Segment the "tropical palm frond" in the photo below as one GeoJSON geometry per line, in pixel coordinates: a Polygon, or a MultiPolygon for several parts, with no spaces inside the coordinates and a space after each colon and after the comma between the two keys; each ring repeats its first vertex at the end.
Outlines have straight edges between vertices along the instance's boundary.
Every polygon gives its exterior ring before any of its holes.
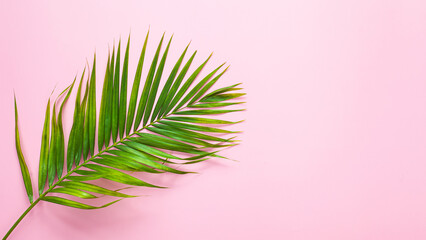
{"type": "Polygon", "coordinates": [[[91,180],[104,179],[129,186],[140,186],[158,188],[164,188],[130,174],[136,172],[151,174],[168,173],[185,174],[190,172],[178,169],[180,164],[192,164],[204,161],[212,157],[225,158],[218,153],[221,149],[238,144],[234,137],[224,137],[223,134],[234,134],[238,132],[224,129],[223,126],[239,123],[220,119],[213,116],[242,110],[228,107],[239,105],[243,102],[233,100],[244,95],[237,84],[211,91],[213,86],[227,70],[223,64],[211,71],[195,84],[211,55],[190,74],[189,70],[197,53],[196,50],[184,64],[184,59],[188,50],[189,44],[184,50],[168,75],[161,90],[160,82],[163,78],[167,58],[173,36],[168,41],[165,49],[161,54],[164,38],[164,34],[159,42],[147,72],[145,81],[141,81],[149,33],[148,31],[143,45],[130,93],[130,99],[127,98],[130,35],[124,54],[124,61],[121,63],[121,40],[108,56],[103,82],[100,109],[96,110],[96,54],[93,61],[92,69],[85,68],[78,83],[72,125],[67,143],[65,144],[62,112],[78,78],[53,101],[49,98],[47,103],[41,143],[38,185],[39,197],[33,202],[32,184],[20,146],[18,126],[18,114],[15,99],[16,133],[16,145],[22,173],[32,209],[40,200],[81,209],[96,209],[106,207],[124,198],[135,197],[97,184],[91,180]],[[107,204],[95,207],[86,201],[103,195],[115,198],[107,204]]]}

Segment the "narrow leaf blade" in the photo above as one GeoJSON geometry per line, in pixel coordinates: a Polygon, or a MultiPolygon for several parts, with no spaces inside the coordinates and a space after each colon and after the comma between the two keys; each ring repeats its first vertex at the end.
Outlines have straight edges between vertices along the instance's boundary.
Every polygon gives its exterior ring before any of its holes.
{"type": "Polygon", "coordinates": [[[154,77],[155,69],[157,65],[159,55],[162,44],[164,37],[164,33],[159,43],[155,54],[152,61],[144,86],[141,96],[137,111],[134,127],[134,130],[137,130],[139,126],[142,119],[142,117],[146,108],[146,106],[149,94],[154,77]]]}
{"type": "Polygon", "coordinates": [[[96,55],[95,55],[93,63],[93,67],[92,74],[90,82],[90,93],[88,103],[89,124],[89,136],[90,152],[93,157],[94,153],[95,140],[96,124],[96,55]]]}
{"type": "Polygon", "coordinates": [[[153,187],[158,188],[162,188],[164,187],[157,186],[143,181],[139,179],[122,172],[114,169],[101,166],[93,164],[86,164],[85,167],[96,171],[100,173],[104,174],[103,178],[116,182],[117,182],[129,185],[140,186],[153,187]]]}
{"type": "Polygon", "coordinates": [[[46,196],[42,198],[41,199],[41,200],[57,204],[75,208],[84,209],[97,209],[104,208],[113,204],[121,200],[122,199],[117,200],[101,206],[97,207],[85,204],[71,200],[63,198],[52,196],[46,196]]]}
{"type": "Polygon", "coordinates": [[[77,189],[62,187],[58,188],[58,187],[53,189],[49,192],[57,193],[61,193],[78,197],[84,199],[89,199],[98,198],[94,195],[77,189]]]}
{"type": "Polygon", "coordinates": [[[130,35],[129,35],[123,64],[123,70],[122,74],[120,91],[119,110],[119,134],[120,138],[123,138],[125,130],[126,121],[127,105],[127,97],[128,67],[129,51],[130,39],[130,35]]]}
{"type": "Polygon", "coordinates": [[[105,112],[105,130],[104,128],[105,134],[105,146],[108,147],[110,143],[111,135],[112,123],[112,119],[113,89],[114,74],[115,56],[115,49],[113,49],[113,51],[110,63],[109,69],[109,73],[107,88],[107,98],[105,112]]]}
{"type": "Polygon", "coordinates": [[[34,202],[33,201],[33,192],[31,179],[28,168],[23,155],[20,143],[20,138],[18,124],[18,113],[16,101],[16,97],[14,97],[15,115],[15,141],[16,149],[20,166],[21,171],[25,187],[30,203],[34,202]]]}
{"type": "MultiPolygon", "coordinates": [[[[148,41],[149,31],[148,31],[141,53],[138,64],[132,89],[131,96],[130,96],[128,112],[126,127],[126,134],[127,136],[130,132],[134,120],[137,101],[142,70],[144,61],[147,42],[148,41]]],[[[136,122],[138,117],[136,115],[136,122]]],[[[135,121],[135,125],[136,127],[136,123],[135,121]]]]}
{"type": "Polygon", "coordinates": [[[49,152],[48,161],[48,182],[50,187],[52,185],[56,175],[56,166],[57,158],[56,160],[57,154],[56,155],[57,143],[57,136],[56,131],[57,133],[56,114],[56,103],[54,103],[52,112],[51,131],[51,135],[49,152]]]}
{"type": "Polygon", "coordinates": [[[57,119],[57,132],[58,136],[57,139],[58,143],[57,148],[57,173],[59,179],[62,175],[64,166],[65,146],[64,130],[63,129],[62,115],[63,109],[70,96],[74,86],[76,79],[77,78],[75,78],[72,84],[68,87],[67,94],[64,99],[60,107],[60,108],[57,119]]]}
{"type": "Polygon", "coordinates": [[[78,88],[75,103],[74,115],[73,120],[73,124],[70,133],[68,141],[67,154],[67,170],[70,171],[75,160],[78,151],[77,150],[77,141],[79,137],[78,132],[78,128],[80,116],[82,113],[80,100],[81,102],[81,93],[85,71],[85,69],[82,74],[80,82],[78,88]]]}
{"type": "Polygon", "coordinates": [[[95,193],[112,196],[126,198],[131,198],[136,196],[134,196],[125,194],[115,191],[110,190],[93,184],[86,183],[80,182],[67,181],[59,184],[61,186],[65,186],[63,187],[78,189],[95,193]]]}
{"type": "Polygon", "coordinates": [[[39,194],[43,193],[47,178],[48,166],[49,147],[50,125],[50,100],[49,98],[46,109],[45,118],[42,135],[41,148],[40,152],[39,171],[39,178],[38,182],[39,194]]]}
{"type": "Polygon", "coordinates": [[[112,126],[111,133],[112,131],[112,139],[114,143],[116,142],[118,134],[119,126],[119,96],[120,70],[120,54],[121,40],[120,40],[118,45],[117,54],[114,73],[113,89],[112,102],[112,118],[111,122],[112,126]]]}
{"type": "Polygon", "coordinates": [[[98,132],[98,150],[101,151],[105,141],[105,129],[106,113],[108,97],[109,72],[110,62],[110,55],[108,55],[107,67],[106,68],[104,80],[103,84],[101,100],[99,113],[98,132]]]}

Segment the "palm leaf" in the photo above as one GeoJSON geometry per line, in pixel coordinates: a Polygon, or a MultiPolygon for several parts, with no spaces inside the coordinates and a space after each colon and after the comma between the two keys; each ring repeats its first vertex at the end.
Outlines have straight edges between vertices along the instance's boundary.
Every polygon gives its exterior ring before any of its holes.
{"type": "Polygon", "coordinates": [[[76,79],[76,77],[73,82],[61,95],[67,92],[67,94],[61,105],[58,115],[57,120],[58,145],[57,146],[57,174],[59,179],[62,175],[64,166],[65,144],[65,140],[63,127],[62,118],[62,114],[65,104],[69,98],[73,89],[76,79]]]}
{"type": "Polygon", "coordinates": [[[22,173],[31,205],[12,228],[5,237],[7,237],[20,221],[38,202],[43,201],[81,209],[96,209],[106,207],[124,198],[135,197],[89,181],[103,179],[127,186],[138,186],[158,188],[164,188],[134,176],[132,172],[142,172],[146,175],[163,173],[186,174],[190,172],[175,167],[184,164],[193,164],[204,161],[212,157],[224,158],[217,153],[225,147],[234,146],[238,142],[230,138],[224,138],[217,135],[238,133],[224,128],[225,126],[238,123],[211,117],[213,116],[242,110],[228,107],[243,103],[231,100],[245,95],[238,92],[237,84],[211,91],[214,84],[221,78],[228,68],[221,70],[223,64],[215,68],[197,82],[196,80],[210,59],[211,55],[185,78],[195,57],[196,50],[180,70],[189,46],[185,48],[168,75],[164,87],[160,88],[172,39],[170,38],[165,49],[161,55],[164,33],[159,42],[139,95],[143,67],[149,34],[148,31],[140,55],[129,100],[127,95],[130,35],[127,44],[122,65],[120,56],[121,40],[116,49],[114,44],[112,51],[108,56],[103,83],[99,113],[96,108],[96,54],[93,61],[92,71],[83,71],[76,94],[73,120],[66,150],[62,118],[62,113],[66,102],[69,98],[76,80],[58,96],[51,106],[50,99],[47,104],[41,144],[39,171],[39,196],[33,203],[31,182],[20,146],[17,124],[17,110],[15,104],[16,134],[16,145],[22,173]],[[94,206],[85,202],[103,195],[116,199],[102,206],[94,206]],[[65,99],[59,98],[66,93],[65,99]],[[59,114],[55,112],[59,106],[59,114]]]}

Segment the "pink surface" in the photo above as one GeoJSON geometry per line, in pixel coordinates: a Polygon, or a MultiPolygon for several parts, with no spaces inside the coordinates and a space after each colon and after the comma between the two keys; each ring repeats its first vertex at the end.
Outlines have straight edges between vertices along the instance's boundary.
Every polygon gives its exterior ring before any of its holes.
{"type": "MultiPolygon", "coordinates": [[[[39,150],[45,103],[55,85],[60,89],[70,83],[77,72],[81,72],[87,57],[90,61],[96,48],[99,60],[106,60],[107,45],[132,31],[131,73],[134,73],[135,65],[148,25],[151,29],[150,55],[164,29],[167,37],[175,33],[170,59],[175,59],[186,43],[192,40],[191,50],[199,49],[197,63],[214,51],[210,68],[226,60],[232,65],[221,84],[244,82],[248,110],[233,117],[247,120],[238,127],[246,131],[240,137],[242,145],[225,151],[225,155],[240,162],[217,160],[188,168],[201,174],[173,177],[162,177],[154,181],[171,186],[168,190],[148,190],[141,188],[129,191],[150,196],[125,200],[104,210],[83,211],[46,203],[39,204],[16,229],[10,239],[310,239],[426,239],[426,26],[426,5],[424,1],[333,1],[329,0],[281,1],[114,1],[12,1],[0,0],[0,71],[1,75],[0,108],[2,115],[0,122],[2,156],[0,171],[0,236],[4,234],[28,205],[13,142],[13,89],[18,99],[23,149],[34,181],[37,175],[39,150]]],[[[72,113],[70,106],[66,114],[68,129],[72,113]]]]}

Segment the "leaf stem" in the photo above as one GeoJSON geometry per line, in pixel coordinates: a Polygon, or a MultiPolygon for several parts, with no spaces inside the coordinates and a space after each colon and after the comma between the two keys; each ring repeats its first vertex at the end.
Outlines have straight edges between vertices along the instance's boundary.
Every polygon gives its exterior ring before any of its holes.
{"type": "Polygon", "coordinates": [[[39,198],[31,204],[17,220],[9,230],[3,238],[3,240],[7,239],[12,232],[22,220],[41,199],[39,198]]]}

